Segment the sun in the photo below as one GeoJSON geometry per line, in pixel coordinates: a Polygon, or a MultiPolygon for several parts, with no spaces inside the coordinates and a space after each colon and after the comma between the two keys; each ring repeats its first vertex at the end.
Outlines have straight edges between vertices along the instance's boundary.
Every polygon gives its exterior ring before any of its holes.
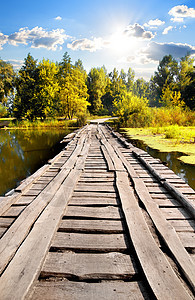
{"type": "Polygon", "coordinates": [[[121,53],[128,52],[136,49],[137,45],[137,44],[134,38],[129,36],[125,35],[124,31],[120,30],[119,30],[112,34],[112,35],[110,39],[110,47],[114,52],[121,53]]]}

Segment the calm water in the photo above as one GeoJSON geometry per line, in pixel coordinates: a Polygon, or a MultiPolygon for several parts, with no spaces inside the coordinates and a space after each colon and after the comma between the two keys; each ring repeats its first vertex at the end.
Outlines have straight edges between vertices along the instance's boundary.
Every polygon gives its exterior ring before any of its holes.
{"type": "Polygon", "coordinates": [[[195,189],[195,166],[185,164],[177,159],[179,156],[183,155],[183,153],[177,152],[161,152],[157,150],[151,148],[139,140],[127,138],[127,135],[126,137],[133,145],[146,151],[152,156],[156,158],[158,158],[162,161],[167,163],[168,167],[172,170],[186,182],[194,189],[195,189]]]}
{"type": "Polygon", "coordinates": [[[23,179],[30,175],[43,165],[51,158],[55,156],[59,151],[59,141],[66,135],[71,131],[69,130],[62,130],[56,129],[42,130],[37,130],[0,130],[0,195],[3,195],[11,189],[15,188],[19,183],[23,179]]]}

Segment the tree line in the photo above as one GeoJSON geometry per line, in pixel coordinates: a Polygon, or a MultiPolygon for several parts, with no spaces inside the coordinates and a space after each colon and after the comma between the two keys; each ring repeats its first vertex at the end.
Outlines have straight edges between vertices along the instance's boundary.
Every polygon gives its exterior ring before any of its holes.
{"type": "Polygon", "coordinates": [[[105,67],[91,69],[88,74],[84,69],[82,62],[79,58],[73,65],[70,57],[66,51],[60,62],[54,62],[44,59],[39,62],[29,54],[25,59],[22,67],[16,74],[12,65],[0,59],[0,116],[8,114],[13,116],[19,119],[26,118],[32,121],[38,118],[44,119],[50,117],[62,116],[70,119],[81,114],[85,114],[87,110],[92,114],[100,115],[111,114],[122,115],[124,120],[129,118],[130,115],[136,119],[136,111],[140,111],[143,118],[149,106],[157,107],[164,106],[176,106],[187,107],[193,111],[195,108],[195,83],[194,60],[189,54],[182,58],[178,62],[170,55],[164,56],[160,62],[156,71],[149,81],[145,81],[143,78],[135,79],[135,73],[130,67],[126,73],[123,69],[119,72],[115,67],[112,72],[108,73],[105,67]]]}

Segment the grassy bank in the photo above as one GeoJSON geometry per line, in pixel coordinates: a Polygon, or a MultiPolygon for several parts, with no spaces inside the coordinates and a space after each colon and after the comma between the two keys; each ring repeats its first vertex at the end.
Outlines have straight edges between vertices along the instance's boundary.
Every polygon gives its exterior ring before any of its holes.
{"type": "MultiPolygon", "coordinates": [[[[77,127],[77,120],[73,120],[55,119],[50,119],[42,121],[41,120],[37,120],[32,122],[28,120],[23,120],[19,121],[12,119],[7,119],[6,122],[6,126],[5,124],[4,129],[26,129],[43,128],[41,129],[48,128],[62,128],[77,127]]],[[[4,120],[0,119],[0,125],[2,121],[4,120]]]]}
{"type": "Polygon", "coordinates": [[[124,132],[131,138],[141,140],[150,147],[158,150],[162,152],[170,152],[175,151],[184,153],[184,155],[178,158],[178,159],[187,164],[195,165],[195,126],[191,126],[187,127],[175,125],[170,125],[172,126],[160,127],[136,128],[123,128],[124,132]]]}

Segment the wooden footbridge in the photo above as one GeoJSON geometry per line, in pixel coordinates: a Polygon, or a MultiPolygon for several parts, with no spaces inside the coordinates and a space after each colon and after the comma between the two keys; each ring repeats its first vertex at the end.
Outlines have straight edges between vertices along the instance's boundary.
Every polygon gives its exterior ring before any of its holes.
{"type": "Polygon", "coordinates": [[[166,299],[177,300],[194,299],[195,281],[195,241],[194,237],[195,217],[194,203],[195,193],[187,184],[157,159],[153,158],[145,152],[127,143],[123,137],[101,124],[90,124],[66,137],[64,141],[68,143],[64,150],[21,184],[12,194],[0,198],[0,273],[0,299],[65,300],[88,299],[92,300],[129,299],[166,299]]]}

